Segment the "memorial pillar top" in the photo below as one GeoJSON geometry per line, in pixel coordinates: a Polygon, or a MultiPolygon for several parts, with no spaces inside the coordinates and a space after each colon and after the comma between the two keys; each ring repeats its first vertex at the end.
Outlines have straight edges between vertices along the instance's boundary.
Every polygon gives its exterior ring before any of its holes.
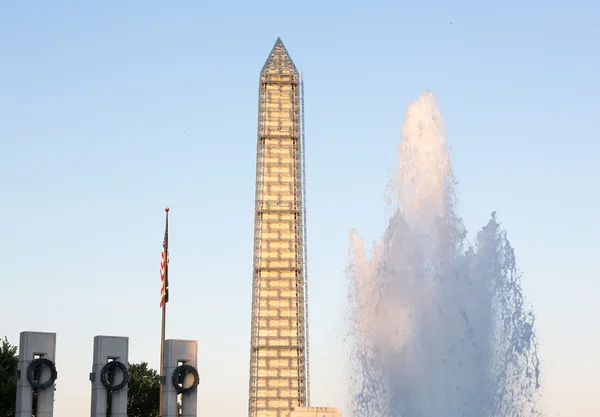
{"type": "Polygon", "coordinates": [[[20,333],[19,356],[19,362],[30,362],[37,356],[48,359],[54,362],[55,360],[56,346],[56,333],[24,331],[20,333]]]}
{"type": "Polygon", "coordinates": [[[129,337],[107,336],[94,336],[94,363],[97,364],[108,362],[108,358],[119,361],[127,365],[128,359],[129,337]]]}
{"type": "Polygon", "coordinates": [[[195,340],[189,340],[169,339],[165,341],[165,368],[173,366],[176,367],[178,362],[185,362],[195,367],[197,366],[198,350],[198,342],[195,340]]]}

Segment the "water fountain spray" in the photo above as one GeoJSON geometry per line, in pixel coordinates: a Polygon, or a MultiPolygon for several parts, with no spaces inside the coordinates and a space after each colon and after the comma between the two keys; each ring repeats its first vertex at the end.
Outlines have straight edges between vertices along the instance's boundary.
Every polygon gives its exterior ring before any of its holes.
{"type": "Polygon", "coordinates": [[[480,230],[473,245],[468,246],[463,222],[456,212],[455,182],[445,141],[443,121],[432,92],[427,91],[407,108],[402,129],[398,170],[391,182],[393,211],[382,240],[374,244],[369,256],[363,242],[353,230],[351,237],[351,259],[347,273],[350,280],[350,315],[353,371],[351,412],[354,417],[500,417],[541,416],[536,400],[540,386],[539,364],[533,314],[524,301],[514,251],[494,212],[487,224],[480,230]]]}

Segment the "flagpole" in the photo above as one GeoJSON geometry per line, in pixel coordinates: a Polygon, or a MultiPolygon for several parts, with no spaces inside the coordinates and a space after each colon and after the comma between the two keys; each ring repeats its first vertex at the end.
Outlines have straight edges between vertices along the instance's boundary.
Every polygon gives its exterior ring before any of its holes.
{"type": "Polygon", "coordinates": [[[169,258],[168,245],[168,217],[169,207],[165,208],[166,215],[165,238],[165,263],[164,282],[163,280],[164,289],[162,309],[161,343],[160,364],[160,386],[159,409],[159,417],[163,417],[163,409],[162,405],[163,401],[163,391],[164,369],[164,352],[165,338],[166,316],[167,293],[168,289],[167,287],[168,283],[168,262],[169,258]]]}

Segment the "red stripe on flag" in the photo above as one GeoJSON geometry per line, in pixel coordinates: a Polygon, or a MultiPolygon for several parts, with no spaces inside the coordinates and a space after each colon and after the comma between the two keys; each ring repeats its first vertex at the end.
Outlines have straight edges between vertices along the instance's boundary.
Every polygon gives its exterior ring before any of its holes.
{"type": "Polygon", "coordinates": [[[160,302],[160,307],[162,307],[165,301],[167,289],[165,279],[166,271],[166,267],[169,261],[168,253],[166,257],[165,255],[166,238],[163,242],[163,246],[161,256],[160,274],[161,278],[160,302]],[[165,263],[165,258],[167,259],[165,263]]]}

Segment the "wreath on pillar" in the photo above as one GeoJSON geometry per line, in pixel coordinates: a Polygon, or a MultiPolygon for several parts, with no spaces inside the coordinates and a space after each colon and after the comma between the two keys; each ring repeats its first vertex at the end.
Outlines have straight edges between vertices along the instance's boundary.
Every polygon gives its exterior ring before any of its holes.
{"type": "Polygon", "coordinates": [[[100,379],[102,384],[107,390],[111,392],[118,391],[124,388],[130,380],[130,375],[126,366],[122,363],[118,361],[111,361],[106,364],[102,369],[100,375],[100,379]],[[119,384],[115,384],[108,379],[110,375],[114,381],[114,376],[117,369],[121,370],[123,376],[123,380],[119,384]]]}
{"type": "Polygon", "coordinates": [[[57,378],[57,371],[54,363],[50,359],[44,358],[38,358],[31,361],[27,368],[26,374],[29,382],[33,389],[37,390],[41,390],[45,389],[49,387],[54,383],[57,378]],[[45,382],[40,382],[39,380],[43,367],[47,367],[50,371],[50,378],[45,382]]]}
{"type": "Polygon", "coordinates": [[[199,376],[198,372],[196,368],[190,365],[185,364],[177,367],[174,371],[172,375],[172,383],[175,388],[176,392],[179,394],[187,393],[195,390],[199,383],[199,376]],[[184,378],[189,374],[193,375],[193,381],[192,385],[186,388],[183,387],[184,378]]]}

